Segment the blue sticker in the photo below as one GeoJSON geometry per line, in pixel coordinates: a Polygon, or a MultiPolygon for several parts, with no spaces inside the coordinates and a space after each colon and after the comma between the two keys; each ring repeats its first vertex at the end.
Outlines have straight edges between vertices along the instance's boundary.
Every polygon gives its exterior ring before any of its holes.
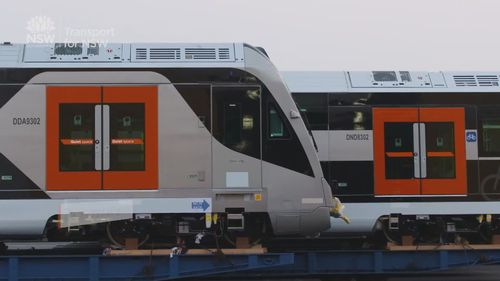
{"type": "Polygon", "coordinates": [[[210,206],[210,204],[205,200],[201,201],[203,202],[198,201],[192,202],[192,209],[203,209],[203,211],[206,211],[210,206]]]}
{"type": "Polygon", "coordinates": [[[477,133],[474,131],[470,131],[466,133],[466,141],[469,142],[476,142],[477,140],[477,133]]]}

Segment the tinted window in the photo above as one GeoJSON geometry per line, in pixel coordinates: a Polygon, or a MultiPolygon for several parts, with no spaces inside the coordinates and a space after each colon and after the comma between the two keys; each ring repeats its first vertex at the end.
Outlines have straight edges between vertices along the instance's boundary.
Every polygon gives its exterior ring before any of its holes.
{"type": "Polygon", "coordinates": [[[480,156],[500,156],[500,107],[490,107],[486,108],[479,108],[479,148],[480,156]]]}
{"type": "Polygon", "coordinates": [[[338,106],[334,107],[329,107],[330,130],[372,130],[372,116],[370,107],[354,106],[338,106]]]}
{"type": "Polygon", "coordinates": [[[266,90],[264,92],[265,110],[268,114],[263,114],[263,124],[267,124],[263,129],[264,133],[268,136],[263,139],[263,160],[270,163],[310,176],[314,176],[311,166],[304,149],[290,123],[286,116],[274,99],[266,90]]]}
{"type": "Polygon", "coordinates": [[[60,104],[60,114],[59,118],[60,122],[60,171],[93,171],[95,168],[94,157],[94,125],[95,121],[94,104],[60,104]]]}
{"type": "Polygon", "coordinates": [[[200,123],[210,131],[211,129],[210,94],[211,90],[209,85],[175,85],[176,88],[180,93],[184,99],[195,113],[198,117],[200,119],[200,123]]]}
{"type": "Polygon", "coordinates": [[[330,93],[329,96],[328,101],[330,106],[347,105],[363,105],[368,104],[369,99],[370,99],[372,94],[368,93],[363,93],[359,94],[353,93],[330,93]]]}
{"type": "Polygon", "coordinates": [[[268,137],[272,139],[283,138],[289,138],[289,134],[282,117],[274,104],[270,104],[268,108],[268,120],[269,132],[268,137]]]}
{"type": "Polygon", "coordinates": [[[300,111],[306,114],[311,128],[313,130],[328,130],[328,104],[327,99],[328,97],[326,93],[294,93],[293,97],[295,101],[298,105],[300,111]]]}
{"type": "Polygon", "coordinates": [[[145,108],[143,103],[128,103],[126,104],[110,104],[110,136],[111,140],[110,153],[110,170],[117,171],[145,171],[145,138],[146,134],[145,129],[145,108]]]}
{"type": "Polygon", "coordinates": [[[231,149],[250,156],[260,159],[260,104],[261,94],[260,87],[254,86],[236,87],[214,86],[212,89],[213,105],[213,136],[224,145],[231,149]]]}

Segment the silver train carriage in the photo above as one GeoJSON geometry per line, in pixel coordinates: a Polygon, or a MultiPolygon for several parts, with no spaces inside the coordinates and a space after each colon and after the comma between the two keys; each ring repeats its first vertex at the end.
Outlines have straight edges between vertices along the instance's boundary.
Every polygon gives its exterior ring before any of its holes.
{"type": "Polygon", "coordinates": [[[307,117],[319,149],[319,156],[324,173],[335,193],[343,202],[352,224],[345,224],[337,220],[332,220],[331,234],[351,234],[372,233],[379,229],[399,235],[424,233],[427,226],[437,228],[438,232],[461,234],[480,232],[484,234],[499,233],[500,197],[500,72],[429,72],[407,71],[337,71],[333,72],[284,72],[283,77],[301,110],[307,117]]]}
{"type": "Polygon", "coordinates": [[[49,227],[81,230],[86,226],[119,221],[145,221],[155,225],[167,225],[169,232],[189,234],[223,225],[225,230],[264,232],[276,235],[312,235],[330,227],[331,189],[324,179],[315,149],[294,102],[279,73],[264,53],[246,44],[66,44],[16,44],[4,43],[0,48],[0,236],[40,236],[49,232],[49,227]]]}

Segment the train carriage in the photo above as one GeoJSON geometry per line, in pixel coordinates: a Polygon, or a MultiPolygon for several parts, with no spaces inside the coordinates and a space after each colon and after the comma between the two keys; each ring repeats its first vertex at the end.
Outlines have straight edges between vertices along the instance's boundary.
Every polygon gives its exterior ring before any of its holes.
{"type": "Polygon", "coordinates": [[[425,226],[433,226],[446,233],[492,233],[498,231],[498,224],[500,192],[500,99],[499,72],[429,72],[407,71],[340,71],[336,72],[284,72],[283,76],[302,112],[306,115],[318,145],[319,155],[324,173],[334,191],[346,205],[346,210],[353,223],[348,225],[333,221],[332,233],[371,233],[380,228],[402,234],[418,235],[425,226]]]}
{"type": "Polygon", "coordinates": [[[120,224],[107,228],[107,232],[130,230],[129,236],[144,236],[145,229],[160,225],[173,235],[198,233],[215,228],[229,231],[279,235],[313,235],[329,227],[329,211],[332,206],[331,189],[325,181],[314,148],[296,107],[278,72],[264,53],[247,44],[65,44],[5,44],[0,45],[0,234],[4,237],[39,236],[61,227],[85,234],[91,226],[120,224]]]}

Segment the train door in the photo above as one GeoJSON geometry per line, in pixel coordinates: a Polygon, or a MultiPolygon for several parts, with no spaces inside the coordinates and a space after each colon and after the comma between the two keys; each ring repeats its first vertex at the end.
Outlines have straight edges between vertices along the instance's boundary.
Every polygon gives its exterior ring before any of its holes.
{"type": "Polygon", "coordinates": [[[71,86],[47,86],[47,106],[47,190],[89,190],[112,189],[124,190],[139,189],[158,189],[157,122],[157,88],[149,86],[109,87],[71,86]]]}
{"type": "Polygon", "coordinates": [[[375,195],[466,195],[465,129],[464,124],[464,108],[373,108],[374,134],[375,195]]]}
{"type": "Polygon", "coordinates": [[[261,142],[261,90],[259,86],[212,86],[212,105],[213,135],[217,141],[214,141],[212,145],[213,157],[213,184],[214,188],[226,187],[229,188],[254,188],[261,187],[262,183],[261,142]]]}

